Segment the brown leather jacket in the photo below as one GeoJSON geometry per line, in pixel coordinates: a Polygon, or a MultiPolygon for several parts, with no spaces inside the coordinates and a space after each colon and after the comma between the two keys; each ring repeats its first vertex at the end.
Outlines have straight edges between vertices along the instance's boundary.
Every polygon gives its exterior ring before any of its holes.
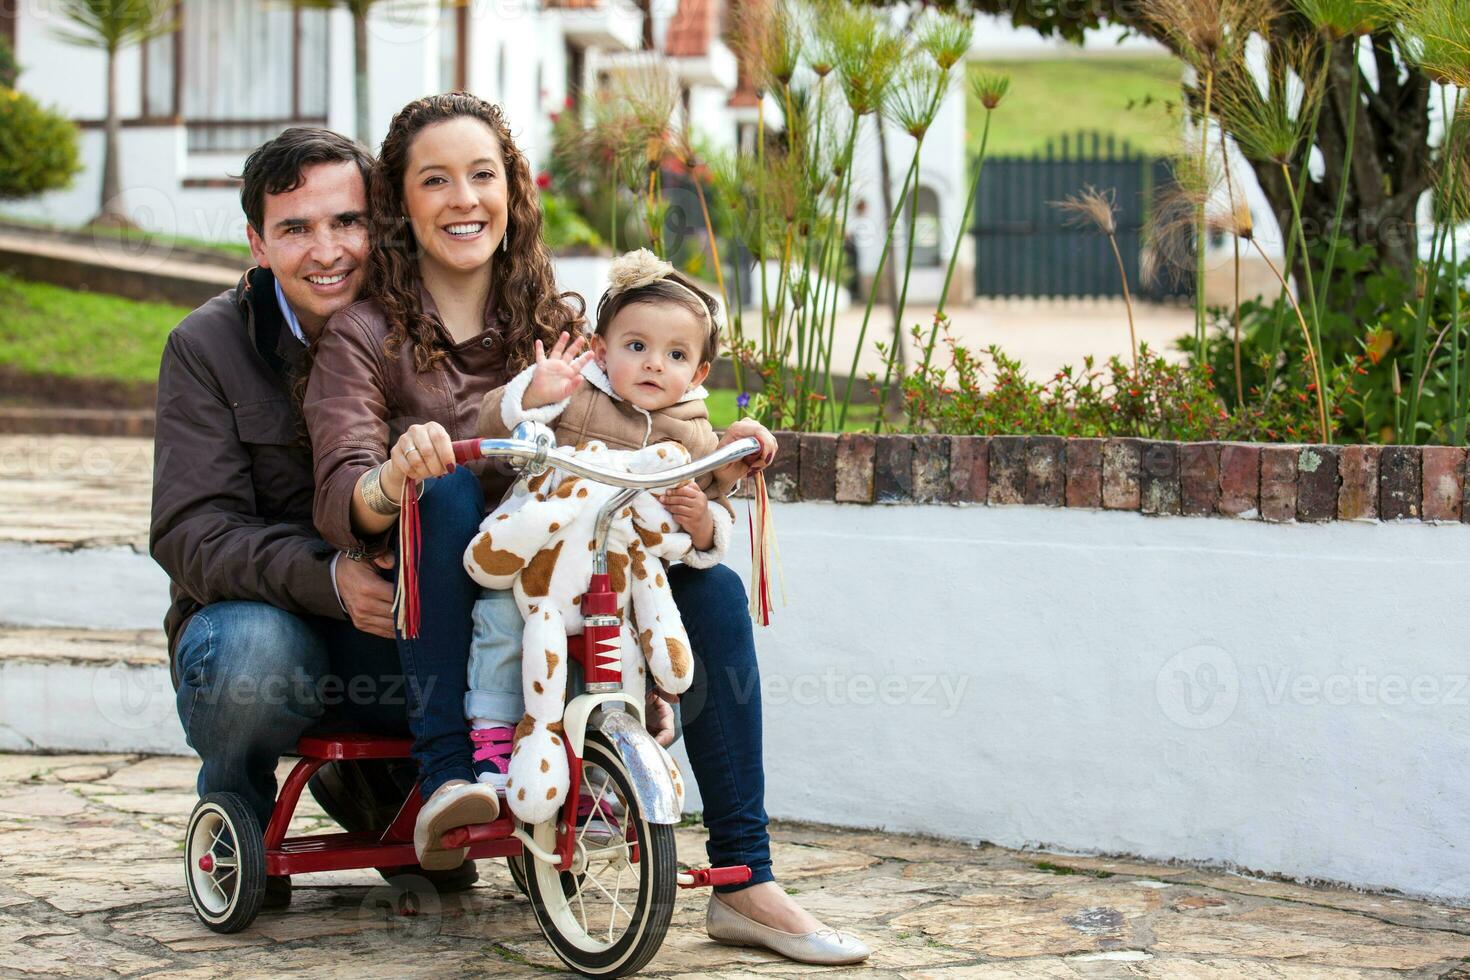
{"type": "Polygon", "coordinates": [[[164,620],[171,653],[189,617],[203,605],[226,600],[258,600],[295,613],[345,618],[332,581],[331,560],[336,551],[311,526],[311,457],[291,387],[303,364],[305,349],[284,323],[269,270],[253,269],[237,285],[192,312],[170,334],[161,360],[157,403],[150,553],[170,577],[172,604],[164,620]]]}
{"type": "MultiPolygon", "coordinates": [[[[366,299],[333,316],[316,345],[304,409],[313,449],[316,492],[313,511],[315,524],[327,541],[343,549],[380,550],[386,538],[363,540],[351,525],[351,497],[363,472],[385,461],[392,445],[410,425],[433,421],[442,423],[453,440],[476,438],[482,396],[505,382],[509,375],[501,322],[488,319],[485,331],[457,345],[440,324],[440,343],[449,356],[428,373],[417,373],[409,349],[389,353],[387,346],[389,327],[377,303],[366,299]]],[[[508,468],[480,461],[469,465],[481,480],[488,502],[498,501],[512,481],[508,468]]],[[[421,291],[422,309],[438,321],[437,308],[427,291],[421,291]]]]}

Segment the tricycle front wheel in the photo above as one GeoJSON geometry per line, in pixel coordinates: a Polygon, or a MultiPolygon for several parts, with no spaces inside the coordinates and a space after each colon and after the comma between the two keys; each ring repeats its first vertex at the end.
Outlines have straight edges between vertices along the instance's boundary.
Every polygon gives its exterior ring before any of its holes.
{"type": "MultiPolygon", "coordinates": [[[[637,972],[655,956],[667,933],[675,902],[677,872],[673,826],[649,822],[639,804],[629,771],[609,741],[599,733],[589,731],[584,748],[573,866],[564,872],[527,854],[524,859],[526,890],[541,929],[560,958],[573,970],[590,977],[619,977],[637,972]]],[[[556,849],[555,821],[531,829],[537,843],[549,852],[556,849]]]]}

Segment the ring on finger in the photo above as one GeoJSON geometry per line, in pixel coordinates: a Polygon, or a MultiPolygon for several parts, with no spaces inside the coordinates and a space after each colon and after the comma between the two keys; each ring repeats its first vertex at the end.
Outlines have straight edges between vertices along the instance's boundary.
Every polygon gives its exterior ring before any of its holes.
{"type": "Polygon", "coordinates": [[[410,446],[405,450],[405,454],[412,453],[418,453],[421,451],[415,446],[410,446]]]}

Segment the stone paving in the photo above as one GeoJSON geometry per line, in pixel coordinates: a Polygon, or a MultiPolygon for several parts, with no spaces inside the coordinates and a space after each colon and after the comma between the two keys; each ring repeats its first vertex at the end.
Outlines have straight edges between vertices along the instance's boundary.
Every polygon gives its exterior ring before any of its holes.
{"type": "MultiPolygon", "coordinates": [[[[968,846],[906,836],[779,823],[774,829],[776,867],[788,890],[829,923],[862,934],[876,949],[869,963],[839,971],[849,975],[934,980],[1131,977],[1195,980],[1392,978],[1470,980],[1470,912],[1392,897],[1305,886],[1193,868],[968,846]]],[[[481,862],[482,882],[469,893],[426,902],[417,918],[393,916],[391,889],[370,871],[299,876],[290,910],[263,913],[245,933],[221,937],[198,924],[186,899],[180,853],[183,828],[193,804],[194,762],[173,757],[0,755],[0,976],[275,977],[537,976],[561,969],[500,862],[481,862]]],[[[715,945],[702,933],[703,893],[683,893],[668,940],[644,975],[664,977],[796,977],[818,972],[760,951],[715,945]]],[[[702,858],[702,830],[688,826],[678,831],[679,858],[692,864],[702,858]]],[[[331,826],[315,806],[305,803],[292,832],[309,833],[331,826]]]]}

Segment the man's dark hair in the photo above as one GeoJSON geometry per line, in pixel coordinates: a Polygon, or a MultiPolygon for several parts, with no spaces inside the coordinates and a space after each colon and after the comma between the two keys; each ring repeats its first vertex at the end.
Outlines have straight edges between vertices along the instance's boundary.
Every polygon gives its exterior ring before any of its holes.
{"type": "Polygon", "coordinates": [[[293,127],[285,130],[253,151],[247,159],[242,173],[241,204],[250,226],[263,236],[265,196],[291,192],[302,185],[306,168],[321,164],[350,162],[356,164],[367,188],[374,161],[369,153],[357,143],[335,132],[315,128],[293,127]]]}

